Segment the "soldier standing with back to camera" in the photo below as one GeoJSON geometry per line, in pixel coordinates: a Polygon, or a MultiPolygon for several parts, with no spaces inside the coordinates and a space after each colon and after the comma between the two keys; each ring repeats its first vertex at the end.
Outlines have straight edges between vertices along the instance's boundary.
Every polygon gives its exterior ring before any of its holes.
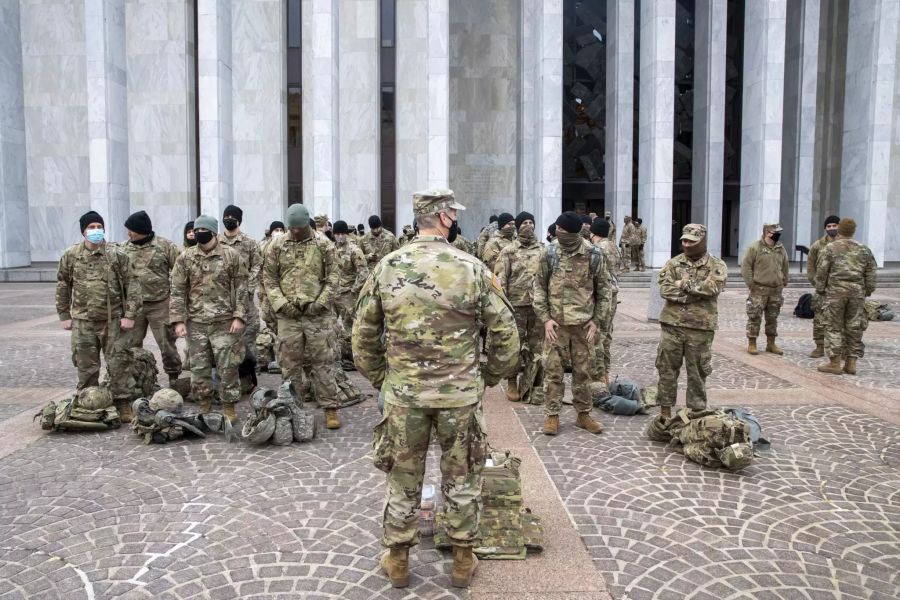
{"type": "MultiPolygon", "coordinates": [[[[813,243],[810,249],[808,257],[807,278],[815,289],[815,282],[818,260],[826,246],[835,240],[838,232],[839,216],[831,215],[824,220],[824,235],[813,243]]],[[[808,355],[812,358],[820,358],[824,356],[824,343],[825,337],[823,299],[814,289],[812,303],[814,313],[813,322],[813,337],[816,348],[808,355]]]]}
{"type": "Polygon", "coordinates": [[[711,347],[718,324],[717,298],[724,289],[727,277],[727,268],[722,260],[707,253],[707,229],[702,224],[688,224],[683,229],[681,240],[684,252],[669,260],[659,272],[660,295],[666,301],[659,318],[661,330],[656,363],[658,374],[658,400],[662,416],[669,418],[676,401],[678,376],[683,362],[687,373],[687,386],[686,405],[692,410],[704,410],[707,405],[705,380],[712,371],[711,358],[711,347]]]}
{"type": "Polygon", "coordinates": [[[469,587],[477,562],[472,549],[478,535],[481,506],[481,475],[487,453],[481,402],[485,386],[493,386],[513,373],[518,361],[519,341],[513,314],[496,277],[478,260],[452,246],[457,229],[457,211],[463,209],[450,190],[431,190],[414,194],[413,209],[421,233],[399,251],[390,254],[376,266],[360,294],[352,339],[356,367],[384,396],[384,418],[375,428],[373,450],[376,467],[388,473],[382,544],[389,549],[380,560],[394,587],[406,587],[409,582],[409,548],[419,542],[418,518],[426,459],[433,429],[443,452],[440,463],[448,536],[453,546],[452,586],[469,587]],[[488,330],[487,363],[480,364],[480,329],[488,330]]]}
{"type": "MultiPolygon", "coordinates": [[[[618,280],[613,267],[609,269],[610,309],[607,321],[608,325],[603,336],[598,335],[595,342],[598,363],[605,382],[608,386],[611,361],[611,354],[610,350],[614,325],[614,320],[617,309],[618,280]]],[[[602,251],[607,265],[619,265],[619,255],[615,243],[607,237],[609,230],[609,222],[598,218],[591,224],[591,242],[602,251]]]]}
{"type": "Polygon", "coordinates": [[[758,354],[756,343],[762,318],[765,317],[765,331],[767,339],[766,352],[783,356],[783,350],[776,345],[777,331],[777,322],[783,302],[783,289],[788,284],[788,258],[785,248],[779,241],[782,229],[778,223],[764,224],[762,238],[751,243],[746,251],[741,264],[741,275],[749,290],[749,295],[746,302],[747,322],[748,353],[752,355],[758,354]]]}

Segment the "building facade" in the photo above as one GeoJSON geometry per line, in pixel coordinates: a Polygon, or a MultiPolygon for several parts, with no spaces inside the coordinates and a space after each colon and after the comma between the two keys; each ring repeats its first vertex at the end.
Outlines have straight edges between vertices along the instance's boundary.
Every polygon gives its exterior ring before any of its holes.
{"type": "Polygon", "coordinates": [[[832,213],[857,219],[859,238],[871,246],[879,263],[900,259],[900,78],[897,73],[899,0],[0,0],[0,267],[56,260],[67,245],[79,241],[78,216],[91,208],[103,214],[112,240],[124,239],[123,221],[133,210],[147,210],[160,234],[180,241],[183,224],[201,212],[217,215],[230,203],[244,209],[244,230],[255,238],[293,202],[356,225],[377,212],[394,231],[412,221],[411,193],[425,187],[451,187],[468,208],[459,221],[470,238],[496,212],[530,210],[543,231],[563,209],[613,214],[620,231],[623,215],[641,216],[649,232],[647,262],[658,267],[677,250],[679,227],[693,220],[709,225],[711,252],[736,257],[760,235],[763,222],[781,221],[785,246],[808,245],[820,235],[824,217],[832,213]]]}

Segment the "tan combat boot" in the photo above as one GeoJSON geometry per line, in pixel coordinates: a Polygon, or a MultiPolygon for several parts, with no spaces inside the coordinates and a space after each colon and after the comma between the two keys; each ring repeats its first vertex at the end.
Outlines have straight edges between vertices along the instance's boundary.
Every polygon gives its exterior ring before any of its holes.
{"type": "Polygon", "coordinates": [[[542,431],[544,435],[554,436],[557,435],[559,426],[559,415],[551,415],[546,418],[544,426],[542,431]]]}
{"type": "Polygon", "coordinates": [[[748,338],[748,354],[753,355],[757,355],[758,353],[756,338],[748,338]]]}
{"type": "Polygon", "coordinates": [[[478,563],[478,560],[471,547],[453,546],[453,565],[451,577],[451,586],[459,588],[468,588],[470,584],[478,563]]]}
{"type": "Polygon", "coordinates": [[[814,358],[820,358],[824,356],[824,344],[817,342],[815,348],[809,355],[809,357],[814,358]]]}
{"type": "Polygon", "coordinates": [[[848,356],[845,361],[843,372],[852,375],[856,375],[857,371],[856,365],[857,365],[857,357],[848,356]]]}
{"type": "Polygon", "coordinates": [[[397,548],[391,548],[382,555],[380,562],[382,568],[389,578],[391,583],[394,588],[406,588],[409,584],[409,561],[408,559],[409,547],[399,547],[397,548]]]}
{"type": "Polygon", "coordinates": [[[507,399],[512,402],[516,402],[520,401],[521,397],[517,384],[517,379],[516,377],[508,379],[507,399]]]}
{"type": "Polygon", "coordinates": [[[120,420],[124,424],[131,423],[134,417],[132,409],[132,402],[129,400],[116,400],[115,404],[120,420]]]}
{"type": "Polygon", "coordinates": [[[327,429],[339,429],[341,426],[341,421],[339,416],[338,409],[332,408],[326,408],[325,411],[325,425],[327,429]]]}
{"type": "Polygon", "coordinates": [[[598,434],[602,432],[603,428],[602,424],[591,417],[589,412],[582,412],[577,415],[576,426],[583,429],[584,429],[593,434],[598,434]]]}
{"type": "Polygon", "coordinates": [[[212,408],[212,402],[211,398],[206,400],[202,400],[198,402],[198,409],[200,413],[207,413],[211,412],[212,408]]]}
{"type": "Polygon", "coordinates": [[[223,413],[225,417],[229,419],[229,420],[233,425],[236,420],[235,403],[223,403],[223,413]]]}
{"type": "Polygon", "coordinates": [[[766,352],[771,353],[778,355],[783,355],[784,353],[782,349],[775,344],[776,336],[767,336],[766,352]]]}
{"type": "Polygon", "coordinates": [[[672,415],[671,414],[672,407],[670,406],[661,406],[660,409],[660,415],[666,419],[670,419],[672,415]]]}
{"type": "Polygon", "coordinates": [[[829,363],[820,364],[817,368],[819,372],[829,373],[839,375],[843,373],[840,357],[836,356],[831,357],[829,363]]]}

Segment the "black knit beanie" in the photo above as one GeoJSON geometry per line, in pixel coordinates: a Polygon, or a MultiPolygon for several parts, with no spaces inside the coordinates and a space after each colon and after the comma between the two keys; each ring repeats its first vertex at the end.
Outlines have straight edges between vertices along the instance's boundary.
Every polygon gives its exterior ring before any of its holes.
{"type": "Polygon", "coordinates": [[[578,214],[571,211],[568,211],[561,214],[556,221],[556,225],[563,230],[570,233],[580,233],[582,226],[582,221],[578,214]]]}
{"type": "Polygon", "coordinates": [[[590,230],[591,234],[596,235],[600,237],[608,237],[610,228],[610,224],[603,218],[597,217],[599,218],[595,219],[591,225],[590,230]]]}
{"type": "Polygon", "coordinates": [[[514,221],[516,219],[509,213],[503,212],[498,217],[498,227],[501,229],[509,223],[514,221]]]}
{"type": "Polygon", "coordinates": [[[125,228],[138,234],[146,235],[152,233],[152,223],[148,214],[143,210],[134,213],[128,217],[124,224],[125,228]]]}
{"type": "Polygon", "coordinates": [[[243,220],[243,211],[238,207],[234,205],[227,205],[223,212],[223,219],[228,217],[232,217],[236,219],[241,224],[243,220]]]}
{"type": "Polygon", "coordinates": [[[535,218],[533,214],[528,212],[524,211],[518,214],[515,219],[515,223],[517,231],[521,227],[522,223],[527,220],[532,220],[530,221],[535,222],[535,218]]]}
{"type": "Polygon", "coordinates": [[[373,215],[368,218],[369,229],[382,228],[382,222],[381,218],[377,215],[373,215]]]}
{"type": "Polygon", "coordinates": [[[95,211],[89,211],[82,215],[79,220],[80,227],[80,231],[84,232],[86,228],[90,225],[94,223],[100,223],[105,229],[105,224],[103,219],[101,215],[95,211]]]}

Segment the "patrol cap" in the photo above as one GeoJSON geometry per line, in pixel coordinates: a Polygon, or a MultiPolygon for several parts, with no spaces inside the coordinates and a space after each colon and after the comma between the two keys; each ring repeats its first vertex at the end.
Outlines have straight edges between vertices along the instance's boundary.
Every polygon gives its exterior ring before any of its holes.
{"type": "Polygon", "coordinates": [[[326,226],[328,222],[328,216],[324,214],[319,214],[314,217],[316,223],[318,229],[319,228],[326,226]]]}
{"type": "Polygon", "coordinates": [[[780,232],[784,230],[779,223],[766,223],[763,227],[763,231],[771,231],[780,232]]]}
{"type": "Polygon", "coordinates": [[[435,214],[447,208],[459,210],[465,210],[464,206],[457,202],[453,191],[448,189],[431,189],[413,193],[413,211],[415,216],[435,214]]]}
{"type": "Polygon", "coordinates": [[[202,228],[208,230],[212,232],[218,232],[218,223],[217,219],[211,216],[203,214],[197,217],[194,221],[194,229],[202,228]]]}
{"type": "Polygon", "coordinates": [[[680,239],[682,240],[701,241],[706,236],[707,230],[704,225],[692,223],[684,226],[682,235],[680,239]]]}
{"type": "Polygon", "coordinates": [[[303,204],[294,204],[289,207],[286,214],[286,223],[290,229],[291,228],[300,227],[300,228],[309,226],[310,222],[310,217],[309,210],[303,204]]]}

